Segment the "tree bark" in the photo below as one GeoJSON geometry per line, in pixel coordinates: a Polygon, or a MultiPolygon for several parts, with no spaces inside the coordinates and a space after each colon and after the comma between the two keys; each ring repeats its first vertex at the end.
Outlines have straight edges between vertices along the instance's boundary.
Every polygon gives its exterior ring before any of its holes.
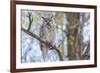
{"type": "Polygon", "coordinates": [[[79,31],[83,30],[81,26],[81,30],[80,27],[80,13],[67,13],[67,17],[69,24],[67,27],[68,33],[68,35],[66,35],[68,39],[68,54],[69,60],[80,60],[81,59],[80,55],[81,56],[80,52],[81,54],[81,47],[82,37],[82,33],[79,31]]]}

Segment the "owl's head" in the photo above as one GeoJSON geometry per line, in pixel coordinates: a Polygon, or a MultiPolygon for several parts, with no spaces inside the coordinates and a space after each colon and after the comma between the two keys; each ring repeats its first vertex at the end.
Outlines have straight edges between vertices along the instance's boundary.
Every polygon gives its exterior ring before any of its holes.
{"type": "Polygon", "coordinates": [[[53,18],[53,14],[52,16],[45,17],[41,16],[43,20],[43,24],[48,26],[52,26],[54,22],[53,18]]]}

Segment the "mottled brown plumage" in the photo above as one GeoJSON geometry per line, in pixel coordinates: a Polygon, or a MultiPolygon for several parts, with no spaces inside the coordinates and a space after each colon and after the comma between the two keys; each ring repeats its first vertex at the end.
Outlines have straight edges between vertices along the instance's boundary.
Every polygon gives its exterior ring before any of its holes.
{"type": "Polygon", "coordinates": [[[44,61],[47,61],[48,51],[53,45],[54,47],[55,39],[55,24],[53,18],[53,16],[49,17],[42,17],[43,21],[43,22],[40,28],[40,38],[44,41],[50,43],[52,46],[47,45],[43,43],[40,43],[41,50],[43,55],[44,61]]]}

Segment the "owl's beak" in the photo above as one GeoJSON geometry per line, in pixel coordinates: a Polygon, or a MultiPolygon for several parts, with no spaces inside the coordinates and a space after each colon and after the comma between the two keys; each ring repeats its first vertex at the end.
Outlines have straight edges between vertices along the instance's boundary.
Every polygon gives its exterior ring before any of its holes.
{"type": "Polygon", "coordinates": [[[47,25],[51,26],[49,22],[48,21],[47,25]]]}
{"type": "Polygon", "coordinates": [[[50,23],[47,23],[47,24],[49,27],[50,29],[51,27],[50,23]]]}

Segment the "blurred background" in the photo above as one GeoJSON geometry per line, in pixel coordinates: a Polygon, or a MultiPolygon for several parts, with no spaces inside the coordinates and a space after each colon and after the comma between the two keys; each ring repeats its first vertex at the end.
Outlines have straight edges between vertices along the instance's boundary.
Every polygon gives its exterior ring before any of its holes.
{"type": "MultiPolygon", "coordinates": [[[[41,16],[47,17],[53,15],[54,22],[56,26],[56,34],[55,45],[60,47],[56,48],[59,50],[62,57],[63,57],[63,61],[78,60],[89,60],[90,58],[90,24],[90,13],[84,13],[80,12],[82,13],[74,12],[58,12],[46,11],[42,11],[26,10],[22,9],[21,12],[21,23],[22,29],[24,29],[25,31],[22,30],[21,33],[21,63],[34,62],[44,62],[43,59],[42,53],[40,47],[40,41],[35,38],[34,36],[30,35],[31,34],[29,33],[34,34],[39,37],[40,28],[43,22],[41,16]]],[[[60,56],[59,56],[57,51],[55,50],[49,50],[48,53],[48,60],[49,62],[53,62],[60,61],[60,56]]]]}

